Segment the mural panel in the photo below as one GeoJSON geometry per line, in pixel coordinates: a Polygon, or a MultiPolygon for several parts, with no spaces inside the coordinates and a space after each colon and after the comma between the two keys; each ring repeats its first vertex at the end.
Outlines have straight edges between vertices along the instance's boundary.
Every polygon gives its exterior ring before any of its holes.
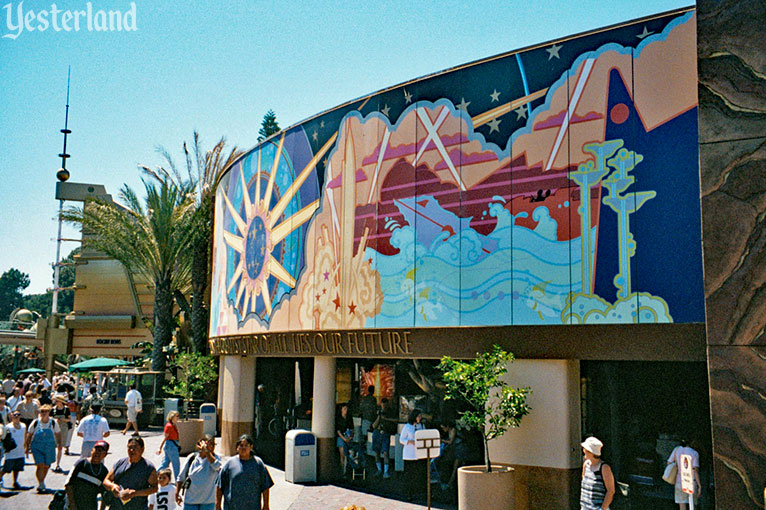
{"type": "Polygon", "coordinates": [[[704,322],[701,258],[697,140],[696,22],[693,11],[632,24],[491,59],[377,93],[308,120],[262,143],[233,166],[217,191],[211,329],[211,337],[272,331],[364,328],[676,322],[704,322]]]}

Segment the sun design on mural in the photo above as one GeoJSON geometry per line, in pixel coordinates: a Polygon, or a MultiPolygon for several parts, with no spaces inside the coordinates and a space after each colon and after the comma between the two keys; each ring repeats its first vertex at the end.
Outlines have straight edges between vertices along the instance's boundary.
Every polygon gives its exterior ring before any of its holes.
{"type": "Polygon", "coordinates": [[[293,232],[297,230],[310,219],[319,207],[319,199],[315,200],[288,217],[283,217],[286,209],[317,164],[335,140],[334,135],[308,163],[274,204],[276,179],[280,168],[280,160],[283,154],[284,133],[279,141],[271,170],[268,175],[265,191],[261,194],[261,183],[266,177],[261,168],[261,156],[259,152],[256,173],[253,180],[255,184],[254,199],[251,200],[251,191],[246,182],[243,168],[239,173],[243,199],[239,212],[225,192],[222,195],[236,228],[232,231],[223,231],[224,242],[239,255],[239,261],[228,283],[227,295],[236,287],[236,297],[234,301],[243,319],[248,313],[258,313],[257,298],[261,297],[265,313],[264,318],[271,318],[276,289],[280,281],[290,289],[295,288],[296,282],[294,275],[274,256],[275,248],[293,232]]]}

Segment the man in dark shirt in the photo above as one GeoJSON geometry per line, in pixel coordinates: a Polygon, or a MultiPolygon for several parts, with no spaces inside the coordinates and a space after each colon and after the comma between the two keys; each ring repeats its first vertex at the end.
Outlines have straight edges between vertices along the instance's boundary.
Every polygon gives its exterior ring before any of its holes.
{"type": "Polygon", "coordinates": [[[371,427],[377,416],[378,410],[378,405],[376,397],[374,396],[375,390],[375,385],[368,385],[368,394],[362,398],[360,405],[361,417],[361,441],[366,445],[368,439],[367,434],[370,431],[371,427]]]}
{"type": "Polygon", "coordinates": [[[134,435],[129,439],[127,445],[128,457],[117,460],[104,482],[105,488],[111,492],[114,497],[120,500],[113,503],[109,508],[124,510],[145,510],[148,505],[148,496],[158,491],[157,471],[152,463],[143,458],[144,448],[144,442],[140,436],[134,435]]]}
{"type": "Polygon", "coordinates": [[[103,462],[109,448],[108,442],[98,441],[94,446],[89,459],[78,459],[66,483],[67,502],[69,510],[98,510],[98,502],[97,495],[104,491],[103,482],[109,472],[103,462]]]}
{"type": "Polygon", "coordinates": [[[231,457],[220,470],[216,484],[216,510],[269,510],[269,490],[274,484],[272,479],[261,459],[252,454],[253,440],[250,435],[244,434],[239,439],[237,445],[238,455],[231,457]]]}

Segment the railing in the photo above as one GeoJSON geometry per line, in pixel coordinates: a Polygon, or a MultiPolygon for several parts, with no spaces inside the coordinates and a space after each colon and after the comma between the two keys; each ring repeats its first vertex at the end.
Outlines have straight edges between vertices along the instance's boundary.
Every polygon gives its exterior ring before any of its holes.
{"type": "Polygon", "coordinates": [[[0,321],[0,331],[12,331],[16,332],[21,331],[26,331],[33,327],[35,323],[27,321],[13,320],[15,321],[0,321]]]}

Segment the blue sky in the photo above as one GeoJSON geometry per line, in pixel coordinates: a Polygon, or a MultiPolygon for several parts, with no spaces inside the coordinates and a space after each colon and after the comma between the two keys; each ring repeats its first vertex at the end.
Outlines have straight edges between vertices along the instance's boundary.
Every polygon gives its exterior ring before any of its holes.
{"type": "MultiPolygon", "coordinates": [[[[505,1],[472,1],[276,2],[232,0],[221,3],[135,0],[136,31],[88,31],[83,17],[79,31],[55,31],[52,25],[52,1],[26,0],[20,5],[25,16],[33,10],[32,31],[14,29],[20,2],[0,2],[0,137],[3,144],[0,162],[0,235],[6,244],[0,255],[0,274],[13,266],[30,275],[31,283],[25,293],[40,293],[51,286],[51,264],[55,258],[56,215],[55,174],[60,166],[68,65],[72,67],[68,147],[71,181],[103,184],[114,197],[123,185],[140,186],[137,164],[158,165],[157,144],[180,156],[181,145],[198,129],[207,148],[224,135],[230,143],[247,149],[255,145],[263,113],[272,108],[283,128],[351,99],[420,76],[485,57],[584,31],[690,5],[678,0],[505,1]],[[49,26],[45,31],[36,18],[42,9],[49,26]]],[[[130,0],[91,1],[91,10],[131,10],[130,0]]],[[[59,0],[54,3],[60,11],[87,10],[87,0],[59,0]]],[[[80,237],[69,226],[63,237],[80,237]]],[[[62,257],[77,245],[64,243],[62,257]]]]}

